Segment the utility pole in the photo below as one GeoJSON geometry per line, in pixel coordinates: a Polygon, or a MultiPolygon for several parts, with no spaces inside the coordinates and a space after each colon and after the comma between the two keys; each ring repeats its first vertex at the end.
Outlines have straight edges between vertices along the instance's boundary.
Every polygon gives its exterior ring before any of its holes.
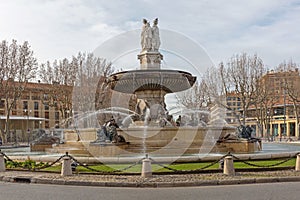
{"type": "Polygon", "coordinates": [[[283,112],[284,116],[284,123],[283,132],[283,136],[287,135],[286,134],[286,91],[284,87],[284,111],[283,109],[284,113],[283,112]]]}

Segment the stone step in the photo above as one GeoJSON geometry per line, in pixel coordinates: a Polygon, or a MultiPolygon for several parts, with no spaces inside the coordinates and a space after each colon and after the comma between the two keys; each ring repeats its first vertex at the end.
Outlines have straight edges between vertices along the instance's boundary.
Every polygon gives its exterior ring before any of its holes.
{"type": "Polygon", "coordinates": [[[71,148],[65,147],[67,148],[47,148],[45,151],[48,153],[52,153],[65,154],[67,152],[72,155],[81,156],[91,156],[91,154],[85,149],[81,149],[71,148]]]}

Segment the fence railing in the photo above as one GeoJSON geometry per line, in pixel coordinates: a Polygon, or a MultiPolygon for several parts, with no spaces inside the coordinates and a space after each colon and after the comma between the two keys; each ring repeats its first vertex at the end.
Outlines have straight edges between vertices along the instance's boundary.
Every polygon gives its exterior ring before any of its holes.
{"type": "MultiPolygon", "coordinates": [[[[225,155],[215,160],[210,163],[208,163],[204,166],[199,166],[199,168],[188,170],[177,169],[171,166],[173,165],[162,164],[161,162],[157,162],[154,158],[149,158],[152,164],[157,165],[166,170],[170,172],[177,173],[197,173],[201,172],[210,171],[210,173],[213,165],[219,164],[219,170],[222,170],[224,166],[224,159],[230,155],[234,161],[243,162],[246,166],[250,166],[253,170],[253,167],[258,168],[271,169],[275,169],[279,166],[297,157],[300,153],[295,153],[294,155],[284,159],[285,160],[278,160],[278,162],[270,164],[261,165],[253,163],[253,161],[243,160],[234,155],[229,152],[225,155]]],[[[55,165],[61,164],[64,158],[69,158],[72,162],[72,166],[74,170],[78,165],[94,173],[101,174],[132,174],[132,172],[128,172],[128,170],[136,166],[141,164],[145,157],[140,159],[137,161],[121,169],[107,170],[102,170],[93,168],[93,165],[89,165],[85,163],[81,162],[71,155],[66,152],[66,154],[62,155],[53,162],[49,164],[50,163],[43,163],[43,165],[34,165],[36,166],[25,165],[20,169],[24,170],[33,171],[38,171],[46,169],[51,167],[55,165]]],[[[10,158],[3,152],[2,153],[0,149],[0,156],[3,156],[5,163],[17,163],[17,161],[14,161],[10,158]]],[[[275,159],[267,159],[270,160],[277,160],[275,159]]],[[[167,172],[162,172],[165,173],[167,172]]]]}

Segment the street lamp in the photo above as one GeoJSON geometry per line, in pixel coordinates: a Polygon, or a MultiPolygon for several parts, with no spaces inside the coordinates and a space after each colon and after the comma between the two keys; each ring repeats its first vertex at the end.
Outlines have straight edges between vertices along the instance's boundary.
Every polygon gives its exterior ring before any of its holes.
{"type": "Polygon", "coordinates": [[[283,107],[284,105],[283,110],[283,119],[284,123],[283,126],[283,130],[282,135],[280,132],[280,141],[282,141],[282,136],[285,136],[286,132],[286,92],[285,88],[283,88],[283,92],[284,96],[282,97],[284,97],[283,102],[283,107]]]}
{"type": "Polygon", "coordinates": [[[25,114],[26,113],[27,117],[27,121],[26,125],[27,123],[26,127],[28,140],[28,144],[29,144],[30,136],[29,121],[29,113],[31,113],[31,110],[24,109],[25,114]]]}
{"type": "MultiPolygon", "coordinates": [[[[270,109],[267,109],[267,132],[268,142],[270,139],[269,140],[270,137],[270,109]]],[[[272,142],[272,138],[271,136],[271,140],[272,142]]]]}

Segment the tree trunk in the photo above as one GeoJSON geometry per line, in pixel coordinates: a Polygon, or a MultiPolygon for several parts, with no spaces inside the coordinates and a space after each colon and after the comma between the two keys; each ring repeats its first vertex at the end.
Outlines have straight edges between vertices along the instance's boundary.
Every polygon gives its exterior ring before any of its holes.
{"type": "Polygon", "coordinates": [[[8,110],[7,112],[5,122],[4,137],[3,143],[5,143],[3,144],[7,143],[7,136],[9,135],[10,129],[10,121],[9,117],[10,115],[8,110]]]}

